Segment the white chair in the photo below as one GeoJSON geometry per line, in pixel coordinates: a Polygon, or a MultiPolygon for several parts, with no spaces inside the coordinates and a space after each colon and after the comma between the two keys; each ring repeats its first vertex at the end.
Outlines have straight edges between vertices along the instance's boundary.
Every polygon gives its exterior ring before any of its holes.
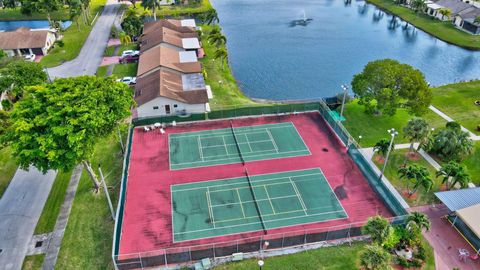
{"type": "Polygon", "coordinates": [[[176,123],[176,121],[172,121],[172,125],[174,128],[177,124],[176,123]]]}
{"type": "Polygon", "coordinates": [[[146,126],[144,126],[144,131],[147,132],[151,130],[146,126]]]}
{"type": "Polygon", "coordinates": [[[154,127],[157,128],[161,127],[161,124],[157,122],[158,123],[154,123],[154,127]]]}
{"type": "Polygon", "coordinates": [[[160,132],[161,134],[165,134],[165,130],[162,128],[160,128],[160,132]]]}
{"type": "Polygon", "coordinates": [[[155,125],[151,125],[150,128],[152,130],[156,129],[155,125]]]}

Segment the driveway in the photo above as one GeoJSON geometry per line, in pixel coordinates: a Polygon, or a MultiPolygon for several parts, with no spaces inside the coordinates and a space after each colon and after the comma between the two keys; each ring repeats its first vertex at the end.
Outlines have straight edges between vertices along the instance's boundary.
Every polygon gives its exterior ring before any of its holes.
{"type": "Polygon", "coordinates": [[[47,69],[51,78],[71,77],[83,75],[94,75],[102,62],[103,54],[108,42],[111,28],[115,20],[120,4],[113,0],[108,0],[102,14],[98,17],[94,27],[87,39],[78,56],[73,60],[66,62],[59,66],[47,69]]]}
{"type": "Polygon", "coordinates": [[[0,254],[0,269],[9,270],[17,270],[21,268],[26,251],[43,208],[55,178],[57,172],[49,171],[45,175],[32,166],[28,171],[18,169],[4,194],[0,200],[0,248],[2,251],[0,254]]]}

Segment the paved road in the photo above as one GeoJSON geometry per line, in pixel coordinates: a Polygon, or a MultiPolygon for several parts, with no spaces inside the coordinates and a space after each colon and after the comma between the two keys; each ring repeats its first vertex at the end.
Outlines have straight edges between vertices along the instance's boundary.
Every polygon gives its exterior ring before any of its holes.
{"type": "Polygon", "coordinates": [[[115,0],[108,0],[102,14],[98,17],[94,27],[81,50],[78,57],[57,67],[47,69],[51,78],[67,77],[71,77],[83,75],[94,75],[102,60],[104,51],[108,41],[111,28],[115,20],[116,15],[120,6],[115,0]]]}
{"type": "Polygon", "coordinates": [[[57,172],[51,171],[44,175],[32,166],[29,171],[17,170],[10,184],[0,200],[0,248],[2,251],[0,254],[0,269],[5,270],[17,270],[21,268],[26,251],[47,198],[57,172]]]}

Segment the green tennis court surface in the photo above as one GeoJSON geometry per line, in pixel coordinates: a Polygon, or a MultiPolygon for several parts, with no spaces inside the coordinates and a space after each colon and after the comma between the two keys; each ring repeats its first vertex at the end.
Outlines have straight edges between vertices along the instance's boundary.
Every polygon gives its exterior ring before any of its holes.
{"type": "Polygon", "coordinates": [[[263,160],[288,157],[310,155],[308,148],[292,123],[283,123],[241,127],[233,128],[208,130],[204,131],[169,134],[170,168],[172,170],[224,164],[238,163],[242,161],[242,157],[246,161],[263,160]]]}
{"type": "Polygon", "coordinates": [[[172,206],[173,238],[175,242],[241,233],[301,224],[326,221],[336,219],[347,218],[347,215],[320,169],[312,169],[250,176],[251,188],[246,177],[191,183],[171,186],[172,206]]]}

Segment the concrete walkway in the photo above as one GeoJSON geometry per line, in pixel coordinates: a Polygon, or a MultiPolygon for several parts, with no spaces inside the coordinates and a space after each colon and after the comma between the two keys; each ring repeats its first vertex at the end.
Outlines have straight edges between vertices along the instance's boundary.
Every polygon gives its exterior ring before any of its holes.
{"type": "MultiPolygon", "coordinates": [[[[431,110],[444,119],[449,122],[451,122],[456,121],[450,117],[432,105],[430,105],[429,108],[431,110]]],[[[461,129],[466,132],[470,134],[470,138],[475,141],[479,141],[480,140],[480,136],[478,136],[469,130],[462,126],[461,125],[461,129]]]]}
{"type": "Polygon", "coordinates": [[[469,250],[470,254],[474,254],[474,250],[470,246],[447,220],[441,218],[450,212],[446,207],[440,205],[436,207],[428,206],[423,206],[412,208],[411,211],[418,211],[427,214],[431,222],[431,227],[429,231],[423,233],[425,237],[433,248],[436,265],[436,270],[451,270],[456,267],[463,270],[476,270],[480,269],[480,262],[474,262],[470,260],[463,262],[458,259],[458,249],[461,248],[469,250]]]}
{"type": "Polygon", "coordinates": [[[54,269],[57,259],[61,244],[68,221],[69,216],[72,207],[76,192],[82,173],[83,169],[83,165],[77,165],[73,171],[64,201],[61,207],[59,215],[56,222],[52,236],[48,244],[46,251],[46,255],[44,260],[42,270],[49,270],[54,269]]]}
{"type": "Polygon", "coordinates": [[[7,189],[0,200],[0,248],[2,251],[0,254],[0,269],[5,270],[16,270],[21,269],[22,264],[35,228],[44,206],[57,173],[51,170],[44,175],[34,167],[30,167],[28,171],[18,169],[7,189]]]}
{"type": "Polygon", "coordinates": [[[79,54],[76,58],[57,67],[47,69],[51,78],[67,77],[71,77],[83,75],[94,75],[98,67],[101,64],[104,52],[108,42],[111,29],[117,15],[120,4],[113,0],[108,0],[106,5],[102,13],[98,18],[93,28],[79,54]]]}

